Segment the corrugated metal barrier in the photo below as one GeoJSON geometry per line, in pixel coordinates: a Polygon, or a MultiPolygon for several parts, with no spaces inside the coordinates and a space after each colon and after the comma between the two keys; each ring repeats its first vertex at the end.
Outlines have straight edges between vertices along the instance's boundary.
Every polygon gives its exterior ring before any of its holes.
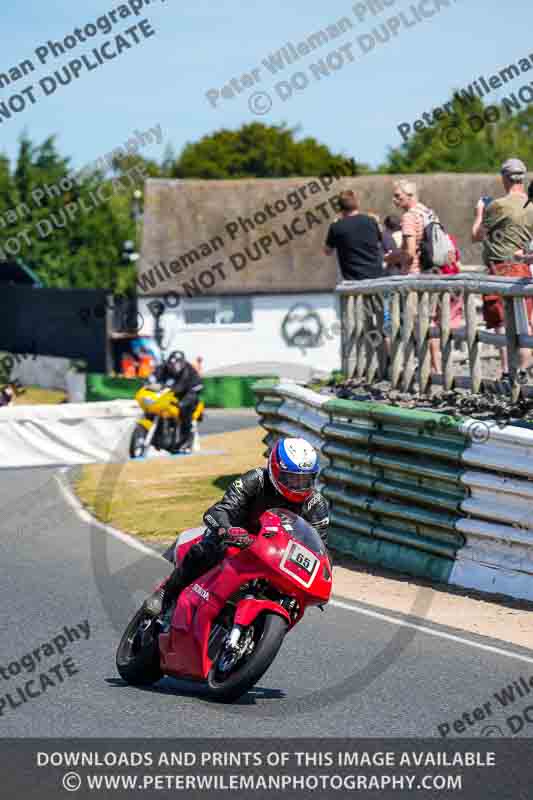
{"type": "Polygon", "coordinates": [[[320,449],[322,461],[321,488],[331,504],[332,518],[330,540],[335,549],[369,563],[445,583],[533,599],[533,429],[514,426],[504,428],[436,413],[399,408],[376,403],[339,400],[315,393],[290,382],[260,381],[253,387],[258,399],[257,410],[267,434],[265,441],[268,447],[280,436],[304,436],[320,449]]]}

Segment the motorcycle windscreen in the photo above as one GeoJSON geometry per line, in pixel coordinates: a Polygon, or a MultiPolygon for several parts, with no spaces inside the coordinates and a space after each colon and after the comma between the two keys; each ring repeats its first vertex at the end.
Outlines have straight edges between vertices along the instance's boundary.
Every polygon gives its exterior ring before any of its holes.
{"type": "Polygon", "coordinates": [[[307,522],[302,518],[290,510],[277,508],[274,508],[269,511],[278,517],[284,529],[291,538],[299,542],[307,549],[320,556],[325,555],[327,551],[323,542],[316,530],[307,522]]]}

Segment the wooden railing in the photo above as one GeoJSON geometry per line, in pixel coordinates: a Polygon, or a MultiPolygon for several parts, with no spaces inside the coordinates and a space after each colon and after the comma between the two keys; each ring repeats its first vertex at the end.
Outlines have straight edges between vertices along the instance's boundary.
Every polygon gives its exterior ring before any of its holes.
{"type": "Polygon", "coordinates": [[[533,280],[489,276],[480,272],[449,276],[398,276],[365,281],[343,282],[336,289],[341,299],[342,368],[345,375],[363,379],[372,384],[389,376],[393,388],[408,392],[416,390],[423,394],[429,393],[432,383],[440,383],[446,391],[460,385],[476,393],[495,382],[483,373],[483,344],[507,349],[512,396],[516,400],[521,392],[531,395],[533,384],[533,366],[520,371],[520,349],[533,349],[533,338],[530,334],[525,299],[533,297],[533,280]],[[486,331],[479,312],[482,303],[482,295],[501,295],[505,313],[505,335],[486,331]],[[450,300],[452,293],[460,293],[463,299],[464,325],[453,330],[450,325],[450,300]],[[469,374],[466,378],[458,375],[453,343],[467,342],[469,374]],[[431,374],[430,341],[433,337],[440,339],[442,372],[439,377],[431,374]],[[383,322],[384,300],[388,301],[391,320],[389,369],[383,322]],[[438,326],[432,323],[437,302],[440,306],[438,326]]]}

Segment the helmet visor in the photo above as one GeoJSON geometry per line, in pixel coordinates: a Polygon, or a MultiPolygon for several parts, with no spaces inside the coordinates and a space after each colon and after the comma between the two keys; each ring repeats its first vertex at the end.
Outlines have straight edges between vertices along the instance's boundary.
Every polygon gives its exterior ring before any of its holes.
{"type": "Polygon", "coordinates": [[[169,369],[175,374],[179,374],[183,370],[184,366],[184,362],[181,358],[173,356],[168,360],[167,364],[169,369]]]}
{"type": "Polygon", "coordinates": [[[280,484],[289,490],[299,492],[309,491],[314,488],[316,477],[316,473],[297,473],[281,470],[280,471],[278,479],[280,484]]]}

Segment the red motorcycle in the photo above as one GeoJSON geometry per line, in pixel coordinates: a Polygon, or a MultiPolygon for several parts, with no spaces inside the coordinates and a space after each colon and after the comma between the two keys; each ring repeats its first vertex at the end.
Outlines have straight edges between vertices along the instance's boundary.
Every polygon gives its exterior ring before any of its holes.
{"type": "MultiPolygon", "coordinates": [[[[260,516],[260,532],[246,549],[228,547],[224,561],[207,572],[180,593],[172,618],[169,632],[161,632],[160,623],[141,608],[126,628],[118,648],[116,662],[121,677],[132,685],[152,685],[165,675],[207,682],[210,695],[224,701],[233,701],[248,691],[263,675],[276,657],[285,636],[302,618],[308,606],[322,606],[329,601],[332,585],[332,570],[325,546],[315,529],[293,512],[282,509],[273,509],[260,516]]],[[[203,532],[185,531],[176,542],[173,562],[178,564],[203,532]]]]}

